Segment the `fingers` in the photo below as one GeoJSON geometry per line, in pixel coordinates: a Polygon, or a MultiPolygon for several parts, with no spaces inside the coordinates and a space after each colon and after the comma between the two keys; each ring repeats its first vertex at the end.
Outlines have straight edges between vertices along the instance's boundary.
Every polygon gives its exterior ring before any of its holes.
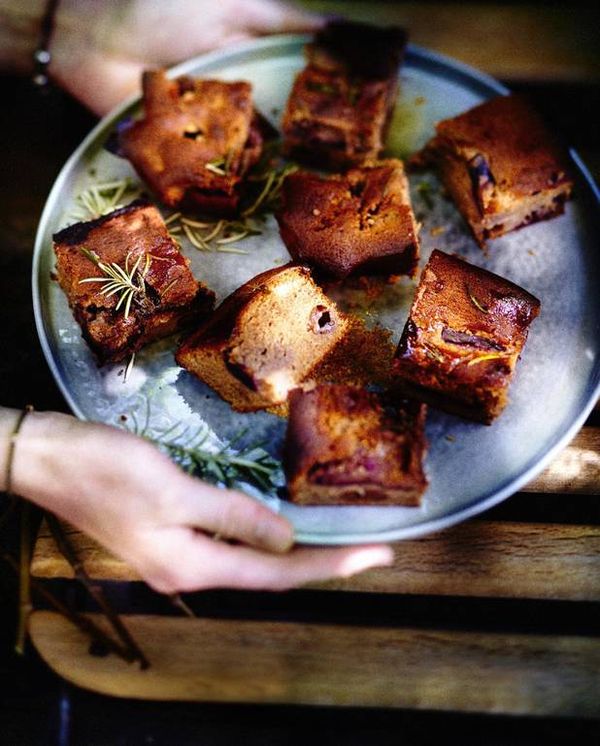
{"type": "Polygon", "coordinates": [[[362,547],[324,548],[299,547],[282,556],[267,554],[244,547],[234,547],[223,545],[217,549],[220,560],[213,569],[211,580],[213,587],[223,587],[260,590],[282,590],[312,582],[322,581],[335,577],[348,577],[374,566],[391,564],[394,556],[389,546],[375,545],[362,547]]]}
{"type": "Polygon", "coordinates": [[[288,3],[280,2],[276,0],[251,0],[240,5],[240,11],[243,15],[244,22],[252,32],[259,34],[312,31],[318,30],[324,25],[325,19],[319,15],[305,11],[288,3]]]}
{"type": "Polygon", "coordinates": [[[142,575],[151,586],[161,592],[191,591],[213,588],[229,588],[255,590],[282,590],[312,582],[322,581],[334,577],[346,577],[374,566],[391,564],[394,556],[390,546],[384,545],[338,548],[297,548],[284,555],[277,555],[242,546],[233,546],[187,531],[174,529],[153,537],[151,558],[142,569],[142,575]]]}
{"type": "Polygon", "coordinates": [[[179,490],[181,494],[177,504],[176,513],[173,517],[173,522],[179,522],[210,534],[216,534],[222,538],[233,539],[267,551],[280,553],[290,550],[294,540],[292,526],[288,521],[257,501],[240,492],[220,489],[192,479],[185,477],[179,490]]]}

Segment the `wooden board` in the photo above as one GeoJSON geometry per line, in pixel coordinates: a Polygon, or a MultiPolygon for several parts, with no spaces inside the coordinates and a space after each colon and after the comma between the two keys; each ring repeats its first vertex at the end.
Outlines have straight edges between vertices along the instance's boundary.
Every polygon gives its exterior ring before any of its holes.
{"type": "Polygon", "coordinates": [[[34,612],[31,621],[32,640],[47,664],[70,682],[93,691],[123,697],[170,700],[361,706],[588,717],[600,716],[600,646],[595,638],[524,635],[408,629],[388,629],[284,623],[190,619],[144,616],[124,616],[124,621],[151,662],[150,668],[144,672],[114,656],[90,657],[86,638],[64,618],[52,612],[34,612]]]}

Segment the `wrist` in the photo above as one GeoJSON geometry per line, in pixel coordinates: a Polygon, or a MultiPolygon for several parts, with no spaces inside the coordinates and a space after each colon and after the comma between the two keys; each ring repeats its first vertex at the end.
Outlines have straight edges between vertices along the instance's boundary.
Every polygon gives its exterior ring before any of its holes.
{"type": "Polygon", "coordinates": [[[7,483],[12,457],[12,444],[14,441],[14,433],[22,413],[20,410],[4,408],[0,408],[0,492],[6,491],[9,486],[7,483]]]}

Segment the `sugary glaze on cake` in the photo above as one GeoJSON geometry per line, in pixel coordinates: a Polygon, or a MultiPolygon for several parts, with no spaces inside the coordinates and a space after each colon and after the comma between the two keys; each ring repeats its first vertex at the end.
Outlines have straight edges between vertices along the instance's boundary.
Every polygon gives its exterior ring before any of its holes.
{"type": "Polygon", "coordinates": [[[523,289],[507,280],[435,249],[424,270],[395,357],[393,371],[399,391],[404,395],[418,399],[455,414],[489,424],[502,410],[507,402],[507,390],[527,337],[529,326],[540,310],[540,302],[523,289]]]}
{"type": "Polygon", "coordinates": [[[226,82],[218,80],[202,80],[183,77],[170,80],[163,69],[143,73],[144,116],[120,133],[119,139],[121,151],[132,163],[140,175],[165,204],[172,206],[194,206],[208,212],[232,213],[239,203],[244,175],[259,158],[262,151],[263,139],[260,121],[253,108],[251,84],[247,82],[226,82]]]}
{"type": "Polygon", "coordinates": [[[357,505],[362,504],[418,506],[427,484],[422,463],[426,447],[424,432],[425,405],[414,402],[397,402],[359,387],[343,385],[322,385],[310,390],[295,389],[289,396],[290,414],[284,449],[284,465],[290,498],[294,503],[310,505],[357,505]]]}
{"type": "Polygon", "coordinates": [[[178,246],[170,236],[158,210],[147,202],[138,201],[97,219],[72,225],[54,234],[54,249],[56,257],[56,275],[85,338],[100,364],[123,360],[152,340],[166,336],[191,321],[201,319],[214,306],[214,293],[194,279],[189,268],[189,262],[181,253],[178,246]],[[138,270],[131,277],[137,289],[133,295],[129,314],[125,315],[125,303],[118,308],[120,293],[110,295],[102,292],[105,282],[81,282],[89,278],[108,278],[90,257],[90,253],[99,261],[109,266],[114,264],[130,274],[139,258],[138,270]]]}
{"type": "Polygon", "coordinates": [[[456,117],[437,123],[435,136],[413,160],[416,165],[434,164],[439,171],[443,183],[473,232],[478,243],[483,246],[486,240],[564,212],[564,204],[571,194],[573,183],[569,175],[567,154],[548,131],[540,117],[519,94],[496,97],[456,117]]]}
{"type": "Polygon", "coordinates": [[[366,24],[344,21],[332,21],[316,35],[315,42],[306,48],[307,66],[296,76],[283,119],[284,153],[300,161],[335,170],[340,170],[378,157],[383,147],[398,88],[398,72],[404,53],[407,32],[397,27],[379,28],[366,24]]]}
{"type": "Polygon", "coordinates": [[[308,172],[296,172],[287,176],[282,189],[282,204],[277,216],[282,238],[293,258],[309,265],[327,275],[343,279],[350,275],[378,274],[397,275],[404,274],[413,275],[417,267],[419,255],[418,229],[412,209],[408,185],[401,160],[389,159],[370,163],[342,174],[324,177],[308,172]]]}
{"type": "Polygon", "coordinates": [[[176,355],[177,362],[211,387],[237,411],[251,411],[272,406],[286,401],[288,392],[302,382],[346,334],[348,323],[333,303],[312,280],[309,269],[303,266],[287,265],[260,274],[238,289],[224,301],[208,322],[182,344],[176,355]]]}

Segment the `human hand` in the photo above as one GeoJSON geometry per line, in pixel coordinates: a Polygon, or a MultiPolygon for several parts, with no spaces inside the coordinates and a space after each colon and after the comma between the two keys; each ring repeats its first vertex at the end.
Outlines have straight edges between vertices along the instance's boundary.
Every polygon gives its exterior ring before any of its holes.
{"type": "Polygon", "coordinates": [[[103,115],[130,94],[139,89],[142,70],[154,66],[167,66],[222,46],[271,33],[310,31],[321,27],[323,19],[277,0],[186,0],[135,0],[99,3],[94,0],[62,0],[57,13],[51,47],[52,57],[50,72],[56,81],[98,115],[103,115]]]}
{"type": "Polygon", "coordinates": [[[382,545],[348,548],[293,548],[293,531],[288,521],[242,493],[214,487],[187,475],[147,441],[117,428],[82,422],[70,416],[52,413],[31,413],[26,417],[19,434],[12,465],[12,484],[15,492],[62,517],[98,541],[136,570],[147,583],[160,592],[170,593],[218,587],[279,590],[335,576],[347,576],[374,565],[389,564],[392,559],[391,548],[382,545]],[[234,545],[212,539],[213,534],[242,543],[234,545]]]}

